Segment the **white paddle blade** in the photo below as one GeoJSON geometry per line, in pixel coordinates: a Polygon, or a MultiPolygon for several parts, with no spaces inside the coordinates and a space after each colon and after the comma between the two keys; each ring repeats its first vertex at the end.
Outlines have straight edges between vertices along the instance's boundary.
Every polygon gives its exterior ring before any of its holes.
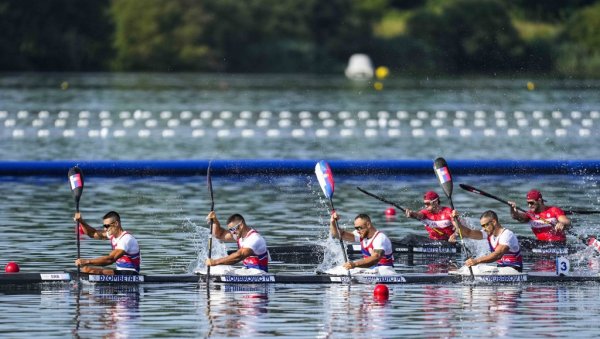
{"type": "Polygon", "coordinates": [[[332,172],[330,167],[326,161],[322,160],[316,164],[315,169],[315,173],[316,175],[322,190],[327,198],[330,200],[332,199],[334,191],[334,181],[332,172]]]}

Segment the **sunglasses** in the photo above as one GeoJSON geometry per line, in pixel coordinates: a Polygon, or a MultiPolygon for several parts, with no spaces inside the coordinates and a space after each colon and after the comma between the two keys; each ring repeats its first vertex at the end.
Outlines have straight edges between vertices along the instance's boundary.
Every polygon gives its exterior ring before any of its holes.
{"type": "Polygon", "coordinates": [[[103,226],[106,230],[107,229],[112,226],[112,225],[116,223],[116,221],[113,221],[107,224],[103,224],[103,226]]]}
{"type": "Polygon", "coordinates": [[[527,203],[530,207],[531,206],[535,205],[536,201],[527,201],[527,203]]]}
{"type": "Polygon", "coordinates": [[[481,227],[484,228],[485,228],[493,222],[493,220],[491,221],[486,222],[488,223],[481,224],[481,227]]]}
{"type": "Polygon", "coordinates": [[[425,206],[429,206],[433,204],[433,203],[437,201],[437,198],[436,200],[430,201],[425,201],[424,204],[425,206]]]}
{"type": "Polygon", "coordinates": [[[355,228],[354,226],[355,230],[360,231],[366,229],[366,226],[355,226],[355,228]]]}
{"type": "Polygon", "coordinates": [[[233,233],[237,232],[242,223],[243,222],[239,222],[238,224],[228,229],[229,232],[232,233],[233,233]]]}

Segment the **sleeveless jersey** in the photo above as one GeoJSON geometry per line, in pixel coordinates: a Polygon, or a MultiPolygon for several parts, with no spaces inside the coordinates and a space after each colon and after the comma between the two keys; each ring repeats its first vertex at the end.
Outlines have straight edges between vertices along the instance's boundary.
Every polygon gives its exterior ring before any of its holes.
{"type": "Polygon", "coordinates": [[[248,248],[252,249],[255,254],[254,256],[250,256],[244,259],[242,263],[244,267],[249,268],[256,268],[268,272],[268,267],[269,255],[266,242],[262,236],[252,228],[248,233],[246,237],[237,240],[238,248],[248,248]]]}
{"type": "Polygon", "coordinates": [[[354,231],[355,239],[356,240],[360,241],[363,258],[371,257],[371,251],[375,250],[375,249],[384,251],[384,255],[380,259],[373,267],[378,266],[393,266],[394,259],[393,254],[391,241],[389,239],[385,234],[378,231],[375,234],[371,239],[364,238],[360,238],[357,231],[354,231]]]}
{"type": "MultiPolygon", "coordinates": [[[[522,260],[522,256],[520,252],[520,248],[517,237],[515,236],[513,232],[505,228],[498,237],[494,237],[493,235],[487,236],[489,247],[491,252],[494,252],[499,244],[509,246],[509,251],[502,256],[497,262],[497,267],[515,267],[521,270],[523,265],[522,260]]],[[[481,232],[485,234],[484,230],[481,232]]]]}
{"type": "Polygon", "coordinates": [[[110,238],[112,249],[120,249],[125,251],[125,254],[119,258],[116,262],[116,270],[128,270],[135,271],[139,273],[140,269],[141,261],[140,249],[137,240],[129,233],[124,231],[118,238],[111,236],[110,238]]]}

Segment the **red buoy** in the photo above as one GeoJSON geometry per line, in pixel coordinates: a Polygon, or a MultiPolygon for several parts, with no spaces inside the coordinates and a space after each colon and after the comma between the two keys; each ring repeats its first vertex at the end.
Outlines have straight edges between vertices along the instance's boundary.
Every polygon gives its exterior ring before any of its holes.
{"type": "Polygon", "coordinates": [[[393,207],[389,207],[389,208],[385,210],[385,215],[388,216],[392,216],[396,215],[396,211],[393,207]]]}
{"type": "Polygon", "coordinates": [[[5,272],[10,273],[15,273],[20,271],[19,265],[17,263],[13,262],[8,262],[5,267],[5,272]]]}
{"type": "Polygon", "coordinates": [[[389,298],[389,290],[387,286],[383,284],[377,284],[373,292],[375,299],[380,300],[388,300],[389,298]]]}

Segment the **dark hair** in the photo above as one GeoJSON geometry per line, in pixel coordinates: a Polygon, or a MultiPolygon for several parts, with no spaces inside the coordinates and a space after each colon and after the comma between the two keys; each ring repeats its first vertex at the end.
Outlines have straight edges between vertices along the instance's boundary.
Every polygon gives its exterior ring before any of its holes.
{"type": "Polygon", "coordinates": [[[371,221],[370,217],[369,216],[369,215],[362,213],[356,216],[354,220],[359,219],[365,220],[366,221],[370,223],[371,221]]]}
{"type": "Polygon", "coordinates": [[[110,218],[120,222],[120,216],[117,212],[113,211],[111,211],[107,213],[103,216],[103,219],[107,219],[110,218]]]}
{"type": "Polygon", "coordinates": [[[498,217],[496,213],[495,212],[491,210],[486,210],[488,211],[483,212],[481,216],[480,215],[480,219],[483,218],[490,218],[494,220],[498,221],[498,217]]]}
{"type": "Polygon", "coordinates": [[[235,213],[237,214],[232,214],[227,220],[227,224],[231,223],[232,222],[240,222],[240,221],[244,223],[245,225],[245,220],[243,216],[240,214],[239,214],[235,213]]]}

